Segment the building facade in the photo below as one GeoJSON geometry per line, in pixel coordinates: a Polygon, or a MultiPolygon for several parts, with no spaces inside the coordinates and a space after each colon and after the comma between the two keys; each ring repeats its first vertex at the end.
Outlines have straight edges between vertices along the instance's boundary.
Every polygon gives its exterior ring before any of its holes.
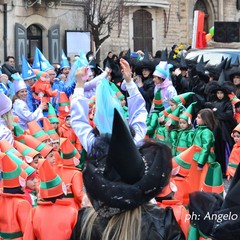
{"type": "MultiPolygon", "coordinates": [[[[215,21],[235,22],[239,22],[240,16],[240,4],[238,0],[164,0],[124,0],[123,8],[119,12],[119,18],[111,32],[111,36],[102,44],[101,51],[101,61],[105,58],[107,54],[110,50],[117,54],[121,51],[130,49],[134,51],[145,48],[154,55],[157,50],[161,50],[166,48],[170,49],[173,44],[178,44],[182,43],[186,47],[191,45],[193,24],[193,16],[194,10],[201,10],[205,12],[205,31],[208,32],[209,28],[213,26],[215,21]]],[[[88,26],[84,9],[84,3],[80,0],[55,0],[51,1],[45,0],[0,0],[0,42],[0,60],[2,65],[6,56],[11,55],[15,56],[18,69],[21,65],[21,55],[24,54],[29,60],[33,57],[35,47],[38,47],[49,60],[54,64],[60,63],[60,54],[62,49],[66,50],[66,31],[79,31],[88,32],[88,26]]],[[[94,45],[91,41],[90,45],[94,52],[94,45]]],[[[83,43],[79,41],[79,47],[83,43]]]]}

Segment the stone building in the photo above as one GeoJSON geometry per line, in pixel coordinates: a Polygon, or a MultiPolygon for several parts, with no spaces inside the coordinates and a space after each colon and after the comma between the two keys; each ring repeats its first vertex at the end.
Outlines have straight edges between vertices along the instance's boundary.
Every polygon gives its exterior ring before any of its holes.
{"type": "MultiPolygon", "coordinates": [[[[191,45],[193,22],[193,13],[195,9],[205,11],[205,31],[208,32],[209,27],[213,26],[215,21],[235,22],[239,22],[240,16],[240,5],[239,0],[230,0],[226,1],[222,0],[123,0],[124,6],[119,12],[119,18],[114,27],[109,38],[102,44],[101,51],[101,60],[105,58],[108,51],[110,50],[117,54],[123,50],[131,49],[133,51],[140,49],[147,48],[153,55],[157,50],[161,50],[166,48],[170,49],[172,45],[181,43],[185,46],[191,45]]],[[[36,45],[50,61],[51,63],[56,64],[60,62],[60,53],[63,48],[66,52],[66,36],[68,32],[75,32],[79,31],[88,32],[88,27],[85,14],[83,1],[79,0],[55,0],[51,1],[45,0],[0,0],[0,60],[2,64],[7,55],[15,55],[17,68],[21,67],[21,57],[22,53],[29,59],[33,57],[36,45]]],[[[71,44],[81,47],[84,43],[80,40],[75,40],[73,36],[71,44]]],[[[89,36],[89,47],[93,50],[94,44],[89,36]]],[[[85,40],[88,41],[88,36],[85,40]]]]}

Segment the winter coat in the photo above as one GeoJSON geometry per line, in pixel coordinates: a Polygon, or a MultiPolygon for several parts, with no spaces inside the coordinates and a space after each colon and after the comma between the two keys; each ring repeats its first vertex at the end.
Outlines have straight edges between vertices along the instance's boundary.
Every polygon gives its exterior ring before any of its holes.
{"type": "MultiPolygon", "coordinates": [[[[141,240],[181,240],[185,239],[184,235],[179,226],[174,216],[172,208],[167,207],[166,209],[162,209],[156,205],[142,205],[142,213],[141,240]]],[[[93,226],[91,240],[101,240],[102,234],[108,223],[110,219],[104,218],[98,215],[93,226]]],[[[71,240],[77,240],[82,239],[80,238],[82,219],[83,221],[83,216],[86,211],[86,208],[79,210],[78,221],[72,233],[71,240]]],[[[131,238],[127,240],[132,240],[131,238]]],[[[106,240],[108,239],[103,239],[106,240]]]]}

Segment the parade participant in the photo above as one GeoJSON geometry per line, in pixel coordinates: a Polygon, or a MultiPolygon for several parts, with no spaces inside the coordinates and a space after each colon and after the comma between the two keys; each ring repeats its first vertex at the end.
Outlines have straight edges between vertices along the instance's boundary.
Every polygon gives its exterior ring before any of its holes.
{"type": "Polygon", "coordinates": [[[2,73],[0,69],[0,89],[2,89],[5,95],[9,97],[11,100],[14,94],[13,85],[11,81],[9,79],[7,75],[2,73]]]}
{"type": "Polygon", "coordinates": [[[70,113],[69,115],[65,117],[65,121],[59,128],[59,133],[60,137],[66,138],[69,139],[76,149],[80,152],[82,150],[82,146],[72,127],[71,124],[71,118],[70,113]]]}
{"type": "Polygon", "coordinates": [[[5,154],[1,152],[1,173],[2,179],[3,191],[0,196],[0,204],[1,208],[0,215],[0,239],[11,239],[22,240],[23,235],[25,231],[26,223],[31,209],[31,205],[25,198],[24,192],[23,190],[25,187],[27,175],[21,168],[21,167],[12,160],[5,154]]]}
{"type": "Polygon", "coordinates": [[[67,194],[64,198],[65,200],[70,202],[72,207],[76,208],[79,211],[82,205],[83,193],[83,184],[82,173],[78,167],[77,167],[80,163],[80,158],[81,156],[69,139],[66,139],[61,145],[61,157],[60,164],[57,169],[57,172],[67,187],[67,194]]]}
{"type": "Polygon", "coordinates": [[[163,104],[165,109],[170,106],[169,100],[175,96],[177,96],[177,94],[176,90],[173,86],[172,82],[169,79],[170,72],[169,70],[172,65],[164,61],[162,61],[155,67],[155,71],[153,73],[153,80],[155,84],[155,87],[154,92],[158,91],[157,90],[157,89],[161,89],[161,93],[163,101],[163,104]]]}
{"type": "Polygon", "coordinates": [[[27,104],[27,87],[25,83],[18,73],[17,73],[12,76],[14,80],[13,84],[14,84],[15,95],[13,98],[13,115],[18,116],[19,120],[18,124],[25,130],[28,128],[27,123],[31,121],[36,120],[36,121],[42,118],[43,118],[43,110],[48,108],[46,103],[40,103],[40,104],[37,109],[33,112],[30,111],[27,104]]]}
{"type": "Polygon", "coordinates": [[[192,144],[200,147],[203,149],[199,152],[196,152],[194,155],[190,170],[189,176],[189,180],[191,183],[191,191],[194,191],[202,189],[203,182],[210,163],[215,162],[214,145],[214,141],[215,141],[213,132],[215,125],[215,117],[213,112],[210,108],[206,108],[199,111],[196,119],[197,127],[194,133],[192,144]]]}
{"type": "Polygon", "coordinates": [[[227,168],[227,177],[229,180],[234,176],[236,169],[240,162],[239,158],[240,150],[240,124],[238,124],[233,130],[231,135],[235,143],[231,152],[230,157],[229,155],[229,160],[227,168]]]}
{"type": "Polygon", "coordinates": [[[0,140],[5,139],[11,144],[13,144],[14,141],[11,130],[13,129],[13,120],[11,108],[12,108],[12,103],[10,99],[5,95],[1,89],[0,90],[0,97],[1,101],[0,112],[0,140]]]}
{"type": "MultiPolygon", "coordinates": [[[[71,118],[72,126],[84,149],[88,152],[90,152],[92,146],[97,136],[93,133],[93,129],[90,125],[88,121],[89,106],[88,99],[84,97],[84,86],[85,82],[82,78],[87,75],[87,68],[81,68],[76,71],[76,86],[71,102],[71,118]]],[[[137,142],[145,138],[146,130],[146,122],[147,112],[145,106],[145,102],[143,98],[136,85],[131,78],[131,72],[130,67],[126,60],[120,58],[120,63],[122,67],[123,76],[126,81],[126,86],[129,93],[130,97],[127,98],[129,111],[129,118],[128,122],[130,127],[134,130],[134,141],[137,142]]]]}
{"type": "Polygon", "coordinates": [[[54,108],[51,103],[48,103],[48,116],[47,116],[51,124],[57,133],[58,134],[59,134],[58,130],[59,120],[56,114],[56,112],[54,108]]]}
{"type": "Polygon", "coordinates": [[[147,119],[147,123],[146,121],[147,127],[147,131],[146,135],[150,138],[154,138],[153,137],[155,133],[156,127],[157,129],[158,123],[159,114],[164,108],[162,103],[163,101],[161,95],[161,91],[159,88],[158,91],[155,93],[153,101],[154,109],[152,110],[151,111],[147,119]]]}
{"type": "Polygon", "coordinates": [[[170,150],[166,145],[152,141],[145,141],[137,148],[130,133],[127,126],[119,112],[115,110],[111,137],[102,135],[99,139],[94,142],[90,158],[86,160],[86,165],[83,174],[84,184],[88,195],[93,207],[87,207],[80,209],[78,217],[78,221],[72,235],[71,240],[78,239],[102,239],[106,240],[111,239],[127,239],[131,240],[138,239],[184,239],[184,236],[180,229],[170,208],[162,209],[155,204],[148,202],[163,190],[169,181],[171,170],[171,154],[170,150]],[[101,152],[102,144],[106,147],[101,152]]]}
{"type": "Polygon", "coordinates": [[[234,117],[238,124],[239,122],[240,124],[240,100],[233,92],[230,94],[228,94],[228,98],[229,97],[232,104],[233,105],[234,117]]]}
{"type": "Polygon", "coordinates": [[[26,230],[23,237],[24,240],[46,239],[51,240],[59,239],[60,240],[65,240],[70,238],[71,234],[76,222],[77,218],[77,210],[71,207],[68,202],[61,199],[66,192],[66,187],[59,176],[55,172],[52,168],[48,161],[44,160],[39,168],[40,184],[40,189],[39,194],[42,201],[38,201],[38,206],[32,209],[28,218],[26,226],[26,230]]]}
{"type": "Polygon", "coordinates": [[[186,110],[179,116],[179,128],[174,132],[172,132],[171,138],[172,148],[172,152],[173,156],[179,155],[179,154],[187,149],[192,146],[192,142],[194,133],[192,121],[193,108],[196,103],[198,102],[193,102],[195,103],[190,104],[186,110]]]}

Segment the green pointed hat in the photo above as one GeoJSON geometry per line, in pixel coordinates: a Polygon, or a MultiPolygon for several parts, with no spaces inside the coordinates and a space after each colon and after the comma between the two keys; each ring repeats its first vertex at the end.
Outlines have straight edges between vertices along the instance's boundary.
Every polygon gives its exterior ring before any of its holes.
{"type": "Polygon", "coordinates": [[[169,107],[165,109],[164,108],[163,113],[164,117],[166,117],[172,112],[170,107],[169,107]]]}
{"type": "Polygon", "coordinates": [[[24,142],[23,137],[23,136],[25,133],[24,129],[17,123],[14,122],[13,124],[14,128],[13,131],[14,135],[14,139],[20,141],[20,142],[24,142]]]}
{"type": "Polygon", "coordinates": [[[190,104],[185,111],[181,114],[179,118],[184,119],[189,123],[191,123],[192,117],[193,109],[197,102],[194,102],[190,104]]]}
{"type": "Polygon", "coordinates": [[[51,103],[48,103],[48,118],[51,124],[52,123],[59,123],[59,121],[56,114],[55,110],[51,103]]]}
{"type": "Polygon", "coordinates": [[[171,121],[171,125],[174,125],[175,126],[179,124],[179,116],[181,113],[182,107],[178,106],[175,110],[168,114],[168,116],[166,118],[166,122],[171,121]]]}
{"type": "Polygon", "coordinates": [[[153,102],[154,104],[154,109],[156,110],[160,110],[160,111],[164,108],[163,103],[162,97],[161,94],[161,89],[158,89],[154,96],[153,102]]]}
{"type": "Polygon", "coordinates": [[[202,189],[204,192],[208,192],[217,193],[223,195],[224,190],[223,179],[222,173],[221,166],[218,162],[215,162],[210,164],[206,175],[202,189]]]}
{"type": "Polygon", "coordinates": [[[172,100],[179,104],[183,103],[181,104],[185,105],[185,104],[190,97],[191,96],[195,94],[194,92],[186,92],[188,93],[184,93],[176,96],[172,98],[172,100]]]}

